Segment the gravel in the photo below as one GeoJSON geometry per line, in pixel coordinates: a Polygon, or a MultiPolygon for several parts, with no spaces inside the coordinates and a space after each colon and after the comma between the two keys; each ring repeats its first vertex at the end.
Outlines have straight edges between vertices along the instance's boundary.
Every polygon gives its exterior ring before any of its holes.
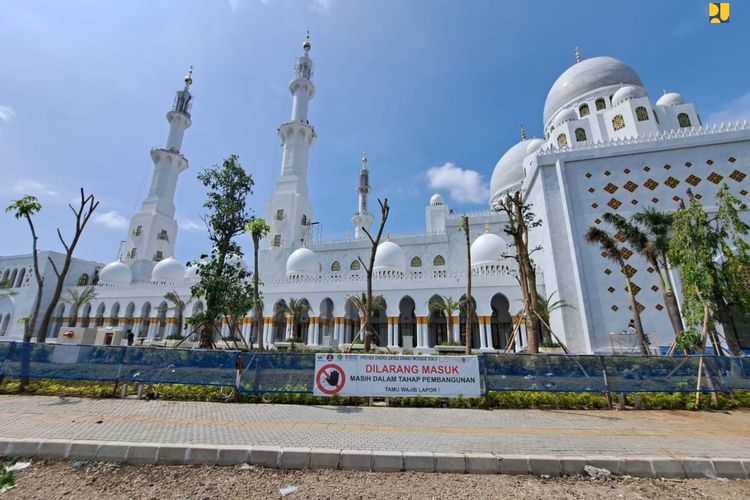
{"type": "Polygon", "coordinates": [[[685,480],[661,480],[617,477],[601,480],[579,476],[547,479],[530,476],[445,474],[405,472],[401,473],[381,473],[335,470],[279,470],[246,465],[230,467],[188,466],[141,466],[86,462],[75,468],[71,461],[34,461],[30,467],[16,474],[16,489],[2,495],[8,499],[77,498],[92,499],[225,499],[229,498],[282,499],[280,489],[296,485],[297,489],[283,498],[287,499],[454,499],[517,498],[540,499],[578,499],[601,498],[654,499],[719,498],[726,500],[750,498],[750,481],[697,479],[685,480]]]}

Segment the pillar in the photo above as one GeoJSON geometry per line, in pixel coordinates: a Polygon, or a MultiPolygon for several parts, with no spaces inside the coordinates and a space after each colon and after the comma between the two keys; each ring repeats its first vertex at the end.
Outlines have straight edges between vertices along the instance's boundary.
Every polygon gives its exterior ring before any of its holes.
{"type": "Polygon", "coordinates": [[[176,318],[167,318],[166,321],[166,325],[165,329],[164,336],[165,339],[170,336],[174,334],[176,326],[176,318]]]}
{"type": "Polygon", "coordinates": [[[399,318],[398,316],[394,318],[393,331],[393,345],[397,347],[404,347],[400,345],[399,338],[400,325],[399,322],[399,318]]]}
{"type": "Polygon", "coordinates": [[[333,337],[334,339],[333,344],[337,347],[341,342],[342,323],[343,317],[334,317],[334,330],[333,337]]]}
{"type": "Polygon", "coordinates": [[[293,319],[291,316],[287,316],[286,319],[286,323],[285,340],[288,339],[292,338],[294,335],[293,326],[293,319]]]}
{"type": "Polygon", "coordinates": [[[416,331],[417,339],[417,348],[426,348],[428,347],[425,341],[426,333],[425,335],[426,329],[427,318],[423,316],[417,316],[417,333],[416,331]]]}
{"type": "Polygon", "coordinates": [[[320,336],[319,337],[320,329],[320,317],[310,317],[311,325],[311,329],[312,327],[311,335],[308,340],[308,344],[312,346],[318,346],[320,342],[319,340],[320,336]]]}
{"type": "Polygon", "coordinates": [[[152,341],[154,340],[159,328],[159,318],[153,317],[148,319],[148,327],[147,340],[152,341]]]}
{"type": "Polygon", "coordinates": [[[394,320],[398,319],[393,317],[387,317],[388,324],[388,328],[387,333],[388,337],[387,344],[388,347],[396,347],[396,341],[394,337],[394,320]]]}
{"type": "Polygon", "coordinates": [[[273,346],[274,342],[272,338],[273,336],[273,317],[263,317],[263,327],[264,345],[267,347],[273,346]]]}
{"type": "Polygon", "coordinates": [[[452,319],[452,338],[453,342],[458,343],[460,342],[460,320],[459,316],[453,316],[452,319]]]}

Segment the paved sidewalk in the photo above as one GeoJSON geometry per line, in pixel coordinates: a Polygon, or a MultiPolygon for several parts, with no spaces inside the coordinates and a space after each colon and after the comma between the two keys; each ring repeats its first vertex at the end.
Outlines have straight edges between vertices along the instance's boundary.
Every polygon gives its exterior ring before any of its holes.
{"type": "Polygon", "coordinates": [[[675,459],[686,457],[733,459],[750,464],[750,412],[623,411],[463,410],[454,409],[267,405],[127,400],[98,400],[36,396],[0,395],[0,441],[26,440],[66,442],[129,443],[204,445],[216,447],[266,447],[397,452],[475,453],[509,456],[585,457],[664,457],[675,459]]]}

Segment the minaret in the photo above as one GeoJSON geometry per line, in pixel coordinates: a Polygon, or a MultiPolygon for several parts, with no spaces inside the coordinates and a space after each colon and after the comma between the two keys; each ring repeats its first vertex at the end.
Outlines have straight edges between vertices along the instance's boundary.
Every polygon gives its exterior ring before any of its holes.
{"type": "Polygon", "coordinates": [[[123,247],[124,254],[119,257],[131,267],[134,282],[149,281],[154,264],[162,259],[174,255],[177,227],[175,216],[174,197],[179,174],[188,168],[188,161],[180,152],[185,130],[191,126],[190,110],[192,103],[192,97],[189,89],[192,83],[192,65],[184,79],[185,85],[183,89],[177,91],[173,106],[166,116],[170,126],[166,146],[153,148],[150,152],[154,167],[150,190],[142,205],[141,209],[131,220],[127,241],[123,247]]]}
{"type": "Polygon", "coordinates": [[[368,160],[365,152],[363,153],[362,162],[359,177],[359,184],[357,188],[358,196],[358,210],[351,219],[355,227],[355,239],[363,238],[366,236],[362,228],[369,230],[374,221],[373,215],[368,212],[368,195],[371,190],[369,183],[369,171],[367,167],[368,160]]]}
{"type": "Polygon", "coordinates": [[[296,60],[295,77],[289,84],[289,90],[293,97],[291,120],[281,125],[278,130],[283,150],[282,155],[281,174],[276,184],[274,193],[268,204],[266,220],[272,228],[268,237],[262,240],[266,249],[296,248],[306,241],[309,235],[312,218],[312,207],[308,199],[307,172],[309,150],[316,138],[315,130],[308,122],[308,104],[315,94],[315,88],[311,80],[313,64],[309,56],[311,45],[308,32],[302,47],[304,54],[296,60]]]}

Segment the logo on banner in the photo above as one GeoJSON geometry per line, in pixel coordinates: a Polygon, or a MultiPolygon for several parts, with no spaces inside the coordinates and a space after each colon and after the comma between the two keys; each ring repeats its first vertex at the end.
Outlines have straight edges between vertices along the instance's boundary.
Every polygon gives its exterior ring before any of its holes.
{"type": "Polygon", "coordinates": [[[321,367],[316,374],[315,381],[317,388],[323,393],[327,395],[333,395],[339,393],[344,387],[346,379],[344,370],[340,366],[330,363],[321,367]]]}

